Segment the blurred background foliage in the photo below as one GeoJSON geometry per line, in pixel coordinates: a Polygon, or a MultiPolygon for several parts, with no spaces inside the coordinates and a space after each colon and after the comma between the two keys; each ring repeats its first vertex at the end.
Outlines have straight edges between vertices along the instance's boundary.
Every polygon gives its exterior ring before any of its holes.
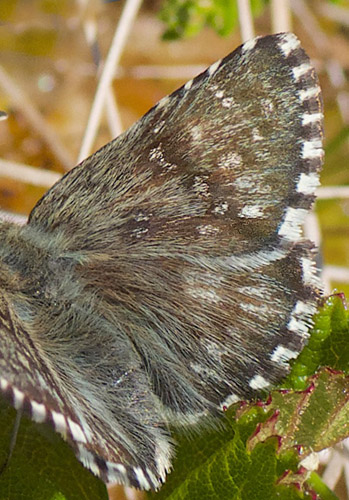
{"type": "MultiPolygon", "coordinates": [[[[75,165],[100,74],[100,64],[106,56],[125,2],[121,0],[113,1],[91,0],[0,0],[0,109],[8,112],[8,119],[0,122],[0,158],[52,172],[63,173],[75,165]],[[28,107],[33,107],[43,120],[45,131],[28,118],[28,107]],[[94,43],[86,41],[93,33],[94,43]]],[[[175,89],[210,64],[228,53],[241,43],[237,0],[144,0],[129,37],[113,82],[113,90],[119,110],[122,128],[126,129],[161,98],[175,89]]],[[[315,28],[310,30],[307,21],[292,8],[292,28],[313,60],[319,75],[325,103],[325,137],[326,157],[322,177],[322,186],[349,186],[349,85],[349,0],[297,0],[297,5],[305,4],[315,28]]],[[[341,198],[321,199],[315,204],[321,231],[321,257],[324,265],[341,267],[349,271],[349,196],[341,198]]],[[[11,175],[11,167],[5,164],[0,172],[0,209],[26,215],[47,189],[44,182],[29,181],[11,175]]],[[[266,34],[272,31],[270,5],[267,0],[251,0],[256,34],[266,34]]],[[[93,151],[114,137],[104,116],[93,151]]],[[[349,283],[344,278],[330,281],[332,287],[349,295],[349,283]]]]}
{"type": "MultiPolygon", "coordinates": [[[[168,40],[174,40],[199,34],[201,30],[206,27],[210,27],[218,34],[222,36],[227,36],[238,26],[239,10],[238,3],[234,0],[215,0],[204,2],[192,0],[166,0],[163,4],[159,16],[166,26],[163,35],[163,39],[168,40]]],[[[263,9],[267,4],[269,0],[251,0],[250,5],[252,12],[255,17],[261,14],[263,9]]]]}

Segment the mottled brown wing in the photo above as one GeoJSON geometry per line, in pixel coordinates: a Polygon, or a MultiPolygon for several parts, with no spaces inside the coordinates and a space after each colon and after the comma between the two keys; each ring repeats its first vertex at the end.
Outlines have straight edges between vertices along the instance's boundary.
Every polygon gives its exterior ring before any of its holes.
{"type": "MultiPolygon", "coordinates": [[[[287,372],[289,359],[296,357],[307,337],[309,323],[317,301],[318,286],[313,267],[311,244],[301,238],[301,225],[312,204],[322,158],[322,112],[320,90],[313,68],[294,35],[282,34],[251,40],[159,103],[131,128],[70,172],[41,199],[30,215],[28,230],[48,241],[47,271],[41,293],[54,296],[46,310],[46,326],[55,315],[55,303],[70,308],[73,327],[78,304],[88,332],[55,326],[53,332],[59,339],[55,363],[69,361],[69,383],[86,400],[115,406],[112,422],[92,410],[97,425],[86,425],[85,409],[71,407],[88,441],[77,448],[79,456],[93,470],[102,470],[101,463],[113,463],[125,480],[142,487],[153,486],[168,466],[169,450],[160,432],[155,439],[152,429],[159,427],[173,414],[182,422],[241,398],[245,398],[277,381],[287,372]],[[131,457],[98,445],[112,428],[111,441],[131,443],[131,457]],[[138,404],[127,410],[131,392],[141,389],[138,404]],[[52,292],[63,271],[65,283],[61,293],[52,292]],[[134,436],[143,434],[145,444],[135,451],[134,436]],[[72,350],[62,348],[66,340],[72,350]],[[149,415],[148,427],[144,415],[149,415]]],[[[45,323],[40,326],[41,338],[45,332],[45,323]]]]}

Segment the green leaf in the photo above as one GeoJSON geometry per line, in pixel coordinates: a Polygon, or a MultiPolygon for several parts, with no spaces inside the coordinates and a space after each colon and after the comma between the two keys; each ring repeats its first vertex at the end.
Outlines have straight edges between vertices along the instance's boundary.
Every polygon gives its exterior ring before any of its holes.
{"type": "MultiPolygon", "coordinates": [[[[195,36],[206,26],[213,28],[220,36],[226,36],[230,34],[236,26],[238,21],[238,9],[236,0],[208,0],[204,1],[192,0],[166,0],[163,4],[162,8],[159,14],[160,19],[164,22],[166,26],[163,38],[169,40],[195,36]]],[[[252,15],[256,16],[260,14],[267,3],[267,0],[251,0],[252,15]]]]}
{"type": "MultiPolygon", "coordinates": [[[[24,415],[21,420],[14,450],[7,466],[0,474],[0,498],[5,500],[108,500],[106,486],[98,479],[77,460],[70,446],[55,432],[47,424],[36,424],[24,415]]],[[[0,469],[8,458],[9,445],[14,426],[16,411],[1,398],[0,408],[0,469]]]]}
{"type": "Polygon", "coordinates": [[[275,429],[283,438],[281,450],[289,448],[295,443],[314,451],[319,451],[333,445],[349,436],[349,378],[341,373],[336,373],[327,369],[321,369],[310,381],[309,387],[303,391],[279,392],[275,390],[272,394],[272,400],[269,406],[270,410],[280,411],[275,429]]]}
{"type": "Polygon", "coordinates": [[[314,323],[308,343],[302,351],[294,363],[290,374],[281,386],[300,390],[305,389],[308,383],[308,377],[315,373],[318,368],[324,366],[330,367],[335,370],[343,371],[345,374],[349,374],[349,311],[347,310],[344,297],[339,294],[330,296],[326,301],[323,306],[314,317],[314,323]]]}
{"type": "Polygon", "coordinates": [[[312,378],[310,387],[305,391],[273,391],[267,403],[253,403],[229,409],[225,418],[221,418],[221,429],[210,428],[202,431],[193,438],[177,432],[179,447],[173,470],[159,493],[148,493],[149,498],[160,500],[192,500],[215,499],[247,500],[306,499],[310,493],[319,493],[326,490],[321,482],[308,482],[309,474],[301,462],[314,451],[318,451],[341,440],[349,435],[349,379],[345,375],[324,369],[312,378]]]}
{"type": "Polygon", "coordinates": [[[338,497],[325,485],[321,479],[317,474],[313,472],[313,473],[310,474],[308,481],[309,485],[312,486],[315,491],[317,491],[320,496],[322,500],[338,500],[338,497]]]}

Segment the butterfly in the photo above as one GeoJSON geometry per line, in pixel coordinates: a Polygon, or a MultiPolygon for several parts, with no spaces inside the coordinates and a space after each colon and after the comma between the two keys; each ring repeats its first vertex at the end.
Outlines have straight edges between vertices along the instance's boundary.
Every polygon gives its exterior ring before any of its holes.
{"type": "Polygon", "coordinates": [[[322,95],[315,71],[295,35],[285,33],[252,39],[162,100],[128,130],[66,174],[37,203],[24,227],[5,222],[0,224],[0,389],[17,409],[24,408],[36,422],[49,422],[71,445],[80,461],[105,481],[115,481],[145,489],[159,487],[171,465],[173,447],[168,428],[172,422],[187,427],[205,415],[219,415],[223,408],[238,400],[247,399],[278,382],[288,372],[289,361],[297,356],[305,343],[321,290],[313,263],[314,246],[302,237],[301,225],[314,200],[322,158],[322,95]]]}

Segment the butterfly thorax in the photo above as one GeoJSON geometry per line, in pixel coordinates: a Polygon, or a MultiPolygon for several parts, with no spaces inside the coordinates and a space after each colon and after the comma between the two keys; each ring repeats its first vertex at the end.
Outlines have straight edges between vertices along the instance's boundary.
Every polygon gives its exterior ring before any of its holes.
{"type": "Polygon", "coordinates": [[[43,232],[26,226],[19,226],[9,223],[3,223],[0,227],[0,281],[1,291],[10,293],[18,297],[37,300],[42,302],[51,301],[59,295],[56,286],[63,274],[70,273],[74,266],[74,258],[65,257],[60,250],[61,244],[61,235],[47,235],[43,232]]]}

